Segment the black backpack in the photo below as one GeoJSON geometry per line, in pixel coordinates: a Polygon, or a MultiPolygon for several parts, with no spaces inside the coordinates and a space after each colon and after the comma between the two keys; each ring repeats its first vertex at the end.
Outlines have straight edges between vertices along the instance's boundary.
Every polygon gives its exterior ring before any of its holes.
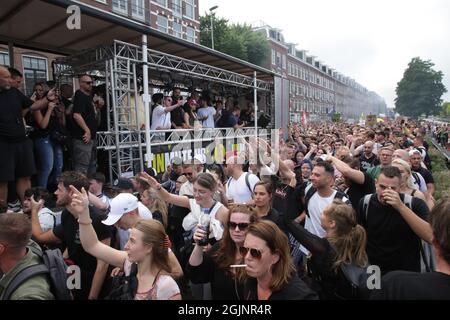
{"type": "Polygon", "coordinates": [[[9,300],[13,293],[26,281],[38,275],[47,274],[50,281],[50,289],[56,300],[72,300],[73,298],[67,284],[67,267],[60,249],[47,250],[43,251],[32,245],[26,247],[40,257],[43,263],[30,266],[25,268],[16,275],[5,290],[3,297],[3,300],[9,300]]]}
{"type": "Polygon", "coordinates": [[[137,290],[138,285],[137,276],[137,264],[133,263],[131,267],[130,275],[126,275],[124,274],[120,276],[113,277],[112,282],[110,293],[105,297],[105,300],[134,300],[137,290]]]}

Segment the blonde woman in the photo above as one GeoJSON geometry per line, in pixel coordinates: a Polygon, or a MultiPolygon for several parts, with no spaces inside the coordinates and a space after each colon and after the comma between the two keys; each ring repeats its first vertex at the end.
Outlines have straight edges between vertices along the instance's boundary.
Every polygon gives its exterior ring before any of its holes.
{"type": "Polygon", "coordinates": [[[394,159],[392,162],[392,166],[397,167],[400,171],[402,176],[400,192],[406,194],[416,197],[422,200],[426,203],[430,210],[434,207],[434,203],[431,199],[427,200],[425,196],[421,191],[417,189],[416,185],[413,184],[414,179],[412,173],[410,165],[405,161],[401,159],[394,159]]]}
{"type": "Polygon", "coordinates": [[[168,210],[167,205],[159,196],[156,190],[150,188],[143,191],[141,199],[142,203],[152,212],[153,219],[160,221],[163,225],[165,229],[167,229],[168,223],[168,210]]]}

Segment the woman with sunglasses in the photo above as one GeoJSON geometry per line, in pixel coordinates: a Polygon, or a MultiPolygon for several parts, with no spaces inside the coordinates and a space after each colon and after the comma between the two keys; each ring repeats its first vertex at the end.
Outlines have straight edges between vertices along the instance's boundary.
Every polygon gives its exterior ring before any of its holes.
{"type": "MultiPolygon", "coordinates": [[[[326,232],[325,238],[321,238],[311,233],[298,223],[294,222],[295,214],[291,211],[286,217],[286,223],[290,231],[294,236],[311,254],[310,260],[308,262],[314,285],[318,286],[318,291],[321,299],[356,299],[353,291],[341,270],[341,266],[346,265],[356,265],[364,269],[368,264],[368,258],[365,251],[366,245],[366,233],[363,227],[357,224],[354,209],[340,200],[335,199],[330,205],[325,208],[321,217],[321,225],[326,232]]],[[[365,298],[367,293],[361,292],[362,296],[357,298],[365,298]]]]}
{"type": "Polygon", "coordinates": [[[212,247],[208,252],[204,253],[204,248],[198,243],[205,237],[205,232],[200,228],[197,229],[194,235],[195,246],[188,263],[186,270],[187,277],[194,283],[211,283],[211,292],[213,300],[238,300],[243,298],[243,284],[245,277],[245,273],[244,269],[231,267],[229,266],[242,264],[242,258],[240,254],[239,249],[244,243],[246,233],[249,225],[257,220],[257,217],[252,206],[248,205],[233,205],[230,209],[229,220],[225,226],[223,238],[212,247]]]}
{"type": "Polygon", "coordinates": [[[248,277],[244,289],[244,298],[247,300],[316,300],[318,297],[303,281],[299,279],[290,254],[288,238],[273,222],[263,220],[255,223],[249,226],[244,242],[244,246],[240,248],[240,252],[244,259],[246,266],[246,272],[248,277]]]}
{"type": "Polygon", "coordinates": [[[145,172],[141,173],[141,179],[143,179],[155,190],[163,201],[181,207],[187,208],[191,210],[190,214],[183,219],[183,227],[186,231],[193,230],[197,225],[203,214],[208,214],[210,218],[210,234],[209,238],[213,238],[212,240],[218,241],[222,238],[223,230],[223,226],[228,222],[228,209],[219,202],[215,201],[213,198],[217,185],[216,181],[212,175],[208,173],[202,173],[198,175],[194,181],[193,190],[194,199],[190,199],[189,197],[172,194],[166,191],[159,182],[145,172]]]}

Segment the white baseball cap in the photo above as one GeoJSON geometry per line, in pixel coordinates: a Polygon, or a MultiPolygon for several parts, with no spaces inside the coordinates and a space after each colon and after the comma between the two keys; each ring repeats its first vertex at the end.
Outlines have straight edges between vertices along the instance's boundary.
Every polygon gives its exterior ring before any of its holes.
{"type": "Polygon", "coordinates": [[[194,160],[197,160],[201,165],[202,163],[202,165],[206,163],[206,156],[203,154],[198,154],[194,156],[194,160]]]}
{"type": "Polygon", "coordinates": [[[129,193],[121,193],[114,198],[110,203],[110,211],[107,218],[101,222],[106,225],[111,226],[118,222],[122,216],[138,208],[138,199],[133,195],[129,193]]]}

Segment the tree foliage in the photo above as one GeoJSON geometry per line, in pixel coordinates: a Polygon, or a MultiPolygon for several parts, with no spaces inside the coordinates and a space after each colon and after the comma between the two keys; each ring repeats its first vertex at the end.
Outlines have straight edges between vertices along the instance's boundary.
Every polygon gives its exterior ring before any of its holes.
{"type": "MultiPolygon", "coordinates": [[[[217,18],[214,14],[212,17],[213,23],[214,45],[214,49],[248,62],[262,66],[265,62],[269,55],[270,51],[269,43],[263,34],[253,32],[251,26],[246,24],[229,24],[228,20],[221,18],[217,18]]],[[[203,45],[211,48],[212,44],[211,37],[211,15],[207,14],[200,17],[200,43],[203,45]]]]}
{"type": "Polygon", "coordinates": [[[443,73],[433,69],[434,65],[430,60],[425,61],[417,57],[412,59],[404,73],[402,80],[397,85],[396,91],[397,97],[395,100],[396,112],[402,115],[414,117],[419,117],[421,114],[432,115],[440,114],[442,102],[441,97],[447,91],[442,82],[443,77],[443,73]]]}
{"type": "Polygon", "coordinates": [[[450,117],[450,102],[445,102],[444,104],[443,102],[441,114],[445,117],[450,117]]]}

